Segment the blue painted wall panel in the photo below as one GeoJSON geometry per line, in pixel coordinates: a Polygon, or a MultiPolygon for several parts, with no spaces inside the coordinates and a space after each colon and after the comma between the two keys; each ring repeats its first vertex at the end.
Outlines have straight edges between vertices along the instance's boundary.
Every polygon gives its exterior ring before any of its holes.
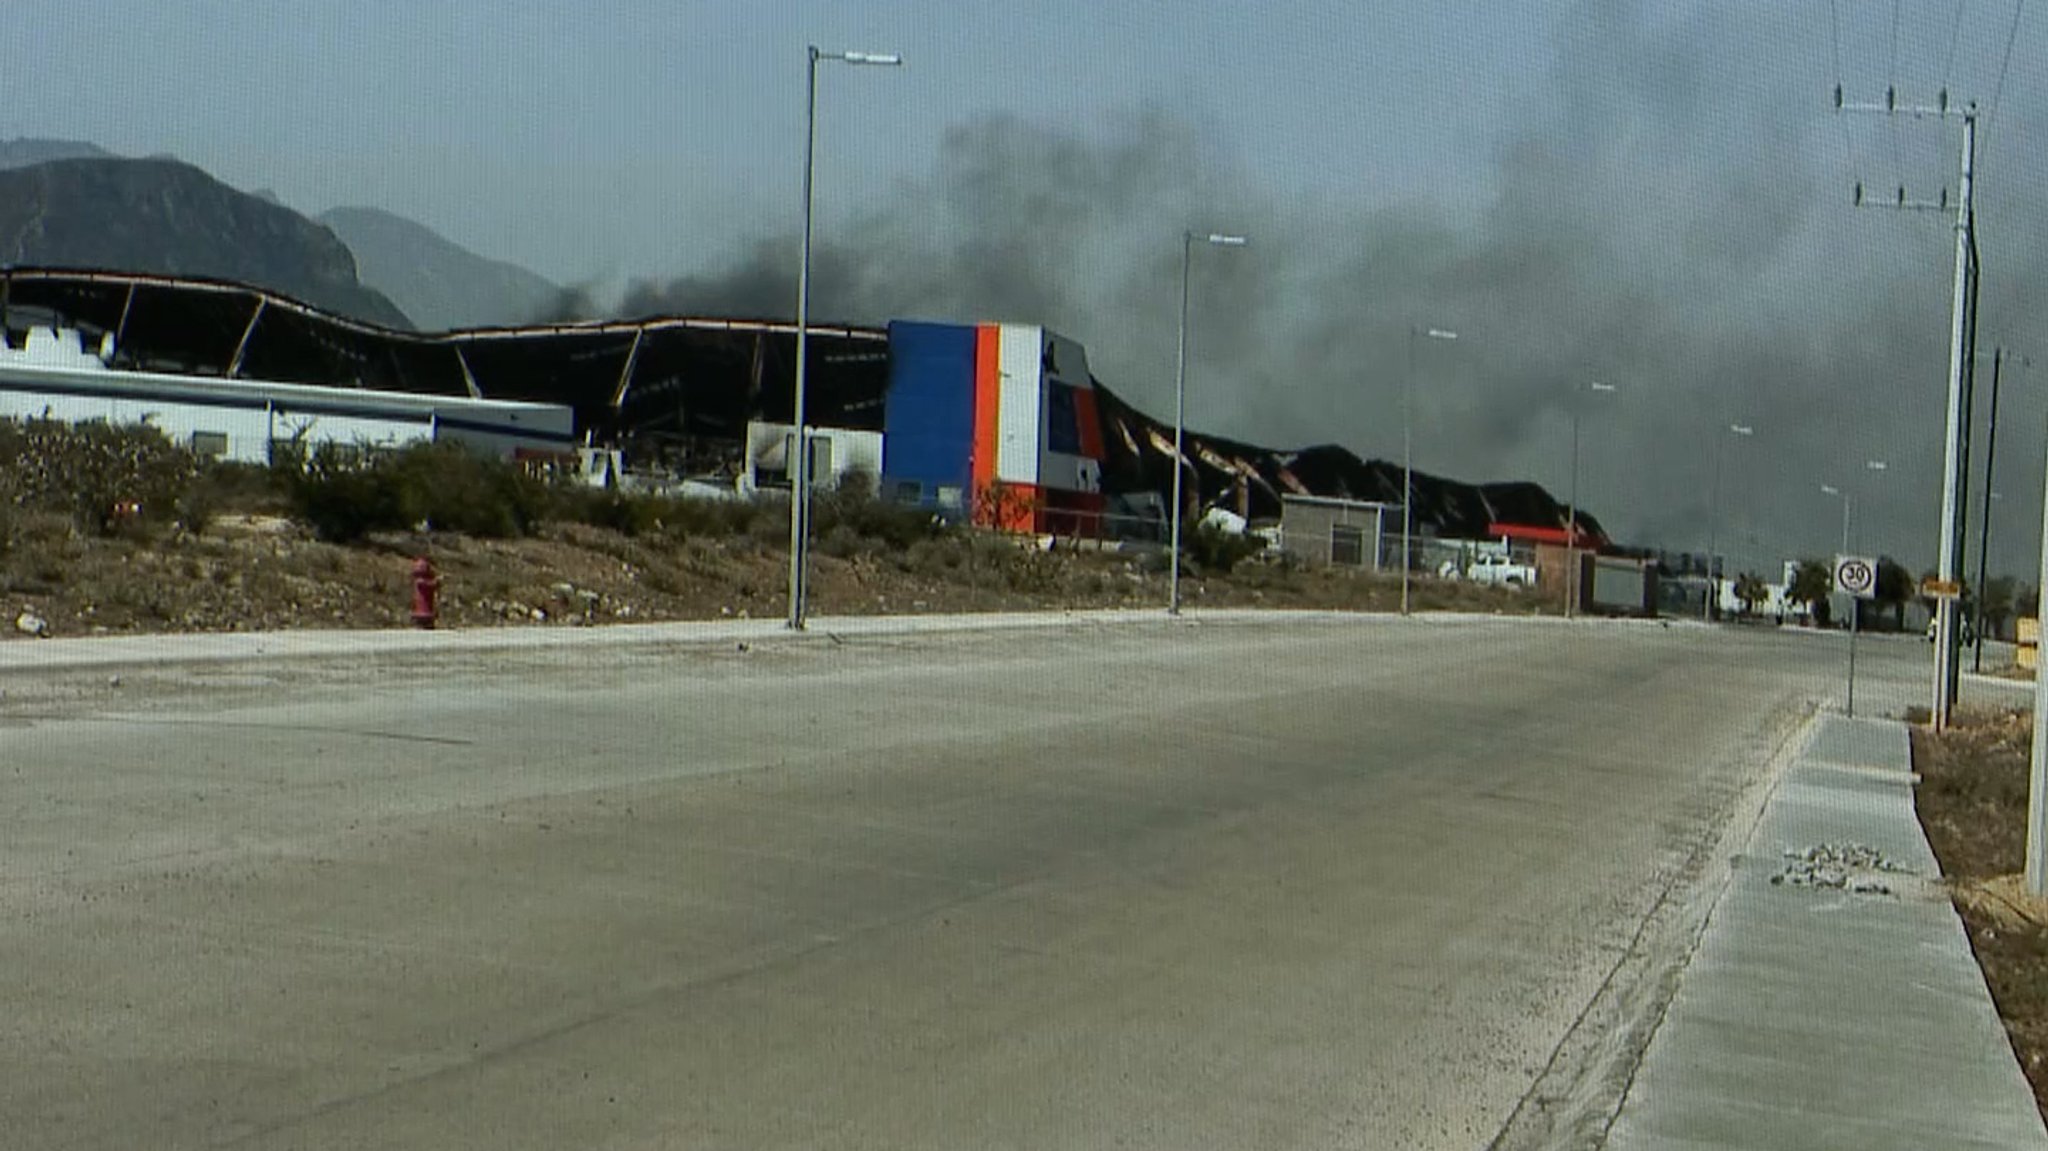
{"type": "Polygon", "coordinates": [[[939,485],[955,486],[965,493],[970,484],[977,331],[974,326],[894,320],[888,326],[890,361],[884,416],[885,433],[883,457],[884,493],[894,493],[897,484],[912,480],[924,486],[923,498],[930,501],[939,485]]]}

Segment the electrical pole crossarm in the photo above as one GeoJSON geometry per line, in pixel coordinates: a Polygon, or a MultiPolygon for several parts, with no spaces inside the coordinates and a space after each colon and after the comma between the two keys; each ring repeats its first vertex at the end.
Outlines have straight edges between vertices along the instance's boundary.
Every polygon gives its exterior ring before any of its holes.
{"type": "Polygon", "coordinates": [[[1975,117],[1976,107],[1974,100],[1957,106],[1953,104],[1946,89],[1939,90],[1936,103],[1932,105],[1899,105],[1896,87],[1888,87],[1883,102],[1850,102],[1846,100],[1843,86],[1838,84],[1834,88],[1834,102],[1837,112],[1846,113],[1896,115],[1908,115],[1918,118],[1975,117]]]}
{"type": "Polygon", "coordinates": [[[1935,200],[1912,200],[1908,198],[1906,189],[1902,186],[1898,187],[1892,199],[1880,199],[1868,197],[1864,184],[1859,182],[1854,185],[1853,205],[1860,208],[1873,208],[1908,211],[1923,211],[1948,212],[1951,208],[1948,191],[1944,186],[1935,200]]]}

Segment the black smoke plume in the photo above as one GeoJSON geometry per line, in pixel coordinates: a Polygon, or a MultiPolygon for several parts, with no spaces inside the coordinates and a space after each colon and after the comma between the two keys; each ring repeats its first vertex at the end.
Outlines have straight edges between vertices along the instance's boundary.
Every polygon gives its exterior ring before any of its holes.
{"type": "MultiPolygon", "coordinates": [[[[1446,190],[1442,203],[1286,189],[1205,141],[1200,126],[1156,108],[1084,128],[983,115],[947,131],[935,170],[893,191],[882,208],[822,214],[812,269],[815,318],[869,324],[895,317],[1043,322],[1086,343],[1096,375],[1153,414],[1170,412],[1182,228],[1244,230],[1249,248],[1195,252],[1189,419],[1202,429],[1282,447],[1336,441],[1368,456],[1398,459],[1410,324],[1457,329],[1459,341],[1420,346],[1413,399],[1417,466],[1469,480],[1531,479],[1569,495],[1573,404],[1579,405],[1581,501],[1631,542],[1697,549],[1712,535],[1746,565],[1834,550],[1840,513],[1818,485],[1856,483],[1866,547],[1929,563],[1935,534],[1949,287],[1946,221],[1854,211],[1847,192],[1859,173],[1830,111],[1825,46],[1797,6],[1742,6],[1759,35],[1726,36],[1709,9],[1651,13],[1641,5],[1591,4],[1576,10],[1557,41],[1548,94],[1493,140],[1444,142],[1483,158],[1473,184],[1446,190]],[[1880,479],[1862,469],[1871,457],[1890,463],[1880,479]]],[[[2001,341],[2040,349],[2048,270],[2038,213],[2019,210],[2021,148],[2011,147],[2002,193],[1987,183],[1980,218],[1987,237],[1982,346],[2001,341]]],[[[731,265],[629,289],[622,311],[787,316],[793,309],[798,246],[792,234],[759,237],[731,265]]],[[[1993,569],[2024,570],[2037,529],[2027,523],[2042,452],[2041,405],[2010,388],[2000,453],[2008,523],[1993,569]]],[[[2033,132],[2043,119],[2015,95],[2001,113],[2001,133],[2033,132]]],[[[1938,127],[1921,179],[1951,181],[1938,127]]],[[[1344,133],[1347,118],[1399,112],[1327,108],[1331,133],[1344,133]]]]}

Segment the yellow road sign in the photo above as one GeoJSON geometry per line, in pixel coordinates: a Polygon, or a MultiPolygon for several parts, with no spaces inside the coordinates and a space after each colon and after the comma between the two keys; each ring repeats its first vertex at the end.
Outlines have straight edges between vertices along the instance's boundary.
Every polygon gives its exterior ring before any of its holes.
{"type": "Polygon", "coordinates": [[[1927,579],[1922,582],[1920,590],[1922,596],[1937,599],[1952,599],[1959,598],[1961,594],[1961,584],[1957,581],[1946,581],[1935,579],[1927,579]]]}

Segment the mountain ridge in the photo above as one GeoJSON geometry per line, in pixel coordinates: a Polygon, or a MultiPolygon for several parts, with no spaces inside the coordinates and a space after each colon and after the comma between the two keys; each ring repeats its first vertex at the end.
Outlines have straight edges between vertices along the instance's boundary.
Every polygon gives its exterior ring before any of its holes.
{"type": "Polygon", "coordinates": [[[361,280],[387,295],[425,331],[535,323],[560,297],[563,290],[543,277],[515,263],[482,256],[450,240],[420,222],[376,207],[342,206],[321,213],[315,220],[329,228],[355,253],[361,280]]]}
{"type": "Polygon", "coordinates": [[[268,289],[359,320],[402,330],[414,329],[414,322],[389,297],[361,281],[356,254],[329,228],[282,205],[230,187],[195,165],[169,158],[129,159],[100,155],[77,155],[0,169],[0,264],[112,270],[225,279],[268,289]]]}

